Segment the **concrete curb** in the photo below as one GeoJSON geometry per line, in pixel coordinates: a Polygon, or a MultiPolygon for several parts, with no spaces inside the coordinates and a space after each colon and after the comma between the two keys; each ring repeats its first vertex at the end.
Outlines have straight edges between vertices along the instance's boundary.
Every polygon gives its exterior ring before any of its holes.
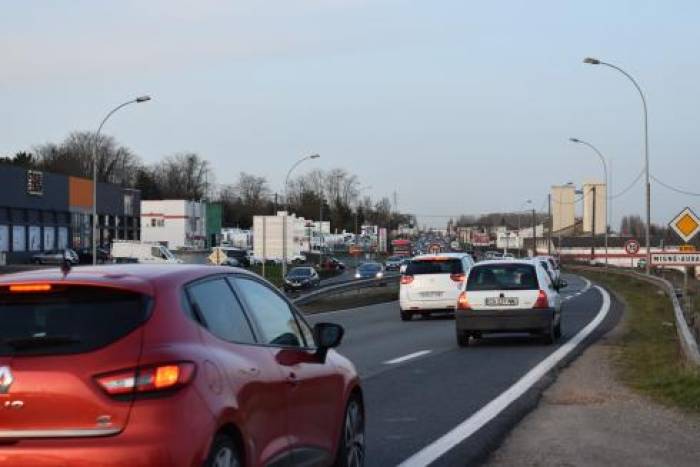
{"type": "MultiPolygon", "coordinates": [[[[700,368],[700,350],[685,318],[684,313],[676,296],[673,285],[668,281],[662,278],[651,276],[634,271],[626,271],[614,269],[608,269],[608,271],[617,274],[631,276],[662,287],[670,297],[673,307],[677,333],[679,338],[681,349],[686,360],[700,368]]],[[[599,272],[603,272],[601,269],[582,266],[572,266],[572,268],[599,272]]]]}

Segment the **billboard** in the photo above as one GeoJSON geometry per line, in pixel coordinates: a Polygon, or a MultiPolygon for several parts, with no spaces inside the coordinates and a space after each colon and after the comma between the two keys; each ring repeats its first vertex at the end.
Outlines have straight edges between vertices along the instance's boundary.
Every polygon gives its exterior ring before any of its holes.
{"type": "Polygon", "coordinates": [[[472,232],[471,237],[471,244],[474,246],[490,246],[490,237],[488,233],[472,232]]]}

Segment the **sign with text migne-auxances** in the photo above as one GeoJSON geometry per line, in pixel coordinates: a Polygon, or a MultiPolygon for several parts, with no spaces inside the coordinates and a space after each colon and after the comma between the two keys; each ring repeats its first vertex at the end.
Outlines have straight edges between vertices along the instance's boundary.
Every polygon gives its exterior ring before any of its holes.
{"type": "Polygon", "coordinates": [[[700,265],[700,253],[690,253],[668,252],[666,253],[652,253],[651,258],[652,264],[662,266],[696,266],[700,265]]]}

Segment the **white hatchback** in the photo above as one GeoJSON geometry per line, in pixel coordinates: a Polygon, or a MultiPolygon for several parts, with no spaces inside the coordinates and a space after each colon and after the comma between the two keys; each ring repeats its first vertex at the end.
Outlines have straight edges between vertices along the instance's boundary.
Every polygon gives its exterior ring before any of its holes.
{"type": "Polygon", "coordinates": [[[412,258],[402,273],[400,284],[399,301],[401,319],[405,321],[410,320],[415,313],[425,316],[438,312],[454,312],[459,294],[466,277],[474,263],[470,255],[463,253],[445,253],[433,255],[423,255],[412,258]]]}
{"type": "Polygon", "coordinates": [[[553,343],[561,336],[561,301],[559,290],[567,285],[565,280],[554,282],[539,260],[502,260],[480,262],[472,268],[459,296],[456,317],[456,330],[458,345],[467,347],[470,337],[480,338],[483,333],[506,332],[527,332],[543,335],[548,343],[553,343]]]}

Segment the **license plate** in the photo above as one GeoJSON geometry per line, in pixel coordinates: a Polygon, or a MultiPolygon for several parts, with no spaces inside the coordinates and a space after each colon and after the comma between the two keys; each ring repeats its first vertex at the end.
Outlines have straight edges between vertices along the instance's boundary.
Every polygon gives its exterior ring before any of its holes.
{"type": "Polygon", "coordinates": [[[485,304],[488,306],[513,306],[518,305],[518,298],[514,297],[490,297],[485,299],[485,304]]]}
{"type": "Polygon", "coordinates": [[[422,292],[419,294],[423,297],[439,297],[443,295],[443,292],[435,291],[431,291],[427,292],[422,292]]]}

